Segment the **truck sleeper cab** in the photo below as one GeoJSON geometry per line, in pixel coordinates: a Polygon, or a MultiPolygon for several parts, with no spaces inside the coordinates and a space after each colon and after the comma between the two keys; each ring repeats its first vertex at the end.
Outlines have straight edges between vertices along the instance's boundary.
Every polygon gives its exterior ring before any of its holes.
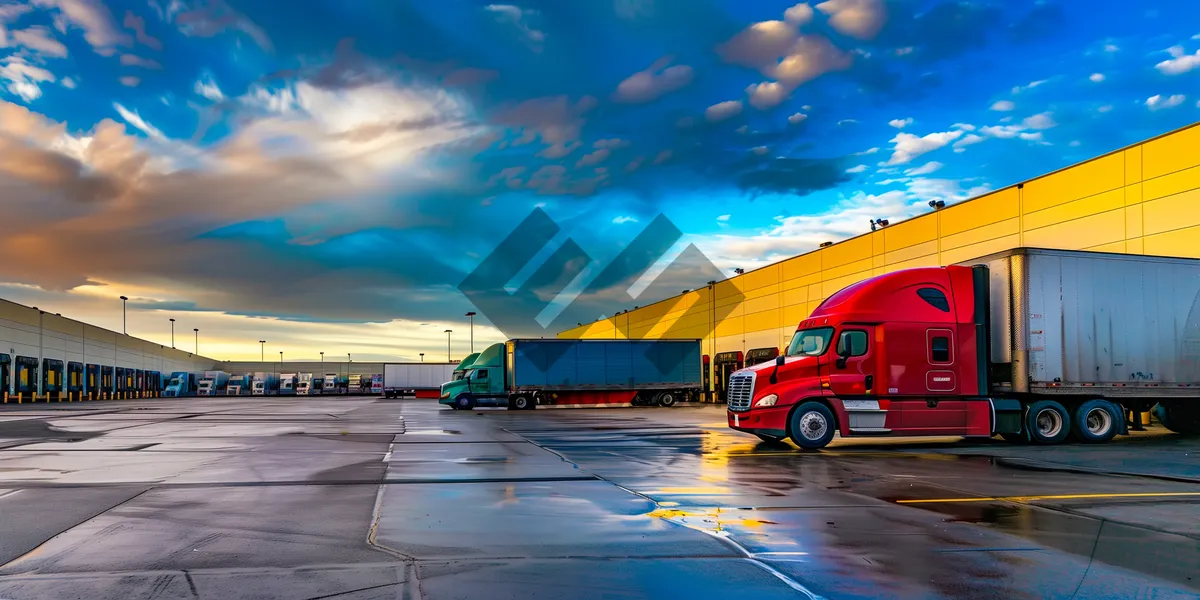
{"type": "Polygon", "coordinates": [[[771,442],[789,438],[804,450],[825,447],[834,436],[927,436],[1001,437],[1044,444],[1061,443],[1070,437],[1087,442],[1105,442],[1126,431],[1126,410],[1147,410],[1156,403],[1172,417],[1163,422],[1180,433],[1199,433],[1200,375],[1195,359],[1152,348],[1149,339],[1170,339],[1175,332],[1145,331],[1154,326],[1176,327],[1187,321],[1183,337],[1200,332],[1200,261],[1029,249],[1021,249],[972,261],[982,264],[897,271],[856,283],[832,295],[799,325],[783,357],[733,373],[728,386],[728,426],[771,442]],[[1122,299],[1106,291],[1120,287],[1120,280],[1137,280],[1156,295],[1182,296],[1187,302],[1140,302],[1141,289],[1124,294],[1145,314],[1130,315],[1120,324],[1122,299]],[[1093,339],[1092,330],[1109,328],[1101,319],[1115,322],[1103,339],[1093,339]],[[1166,314],[1180,306],[1192,306],[1190,314],[1166,314]]]}

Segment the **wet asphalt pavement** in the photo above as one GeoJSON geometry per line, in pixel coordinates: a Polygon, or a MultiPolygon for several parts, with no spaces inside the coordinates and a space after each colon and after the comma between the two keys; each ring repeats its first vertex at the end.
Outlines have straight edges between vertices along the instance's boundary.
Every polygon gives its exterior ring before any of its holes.
{"type": "Polygon", "coordinates": [[[824,452],[806,453],[727,430],[720,407],[458,412],[440,408],[431,401],[316,397],[305,399],[181,399],[0,407],[0,599],[394,599],[772,598],[887,599],[1167,599],[1200,597],[1200,441],[1152,431],[1107,445],[1043,448],[941,438],[917,440],[837,440],[824,452]]]}

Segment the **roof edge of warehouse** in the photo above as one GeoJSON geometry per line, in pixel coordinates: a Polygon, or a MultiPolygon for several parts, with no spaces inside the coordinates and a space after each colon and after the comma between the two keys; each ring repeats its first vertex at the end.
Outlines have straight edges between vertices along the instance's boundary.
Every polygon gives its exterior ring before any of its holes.
{"type": "MultiPolygon", "coordinates": [[[[1052,176],[1061,172],[1105,158],[1131,149],[1138,146],[1200,126],[1200,120],[1109,151],[1075,163],[990,191],[958,202],[952,206],[959,206],[1014,188],[1023,188],[1025,184],[1052,176]]],[[[717,281],[717,283],[730,282],[760,270],[775,266],[788,260],[814,253],[875,233],[871,231],[834,242],[829,246],[821,247],[785,258],[751,269],[740,274],[717,281]]],[[[679,299],[686,295],[685,293],[672,296],[644,305],[635,306],[635,310],[646,309],[658,304],[679,299]]],[[[594,324],[607,320],[612,317],[596,318],[591,322],[558,332],[558,336],[571,331],[589,327],[594,324]]],[[[896,225],[924,217],[931,214],[936,214],[936,210],[898,221],[891,225],[896,225]]],[[[686,293],[692,293],[702,288],[696,288],[686,293]]]]}
{"type": "Polygon", "coordinates": [[[170,347],[165,344],[108,329],[104,327],[63,315],[60,313],[48,311],[35,306],[30,306],[0,297],[1,302],[32,311],[35,310],[42,314],[54,316],[61,319],[87,327],[92,327],[112,334],[118,336],[127,338],[148,344],[157,345],[164,350],[170,350],[182,353],[194,358],[213,361],[215,363],[220,363],[231,362],[225,360],[217,359],[178,348],[174,347],[170,347]]]}

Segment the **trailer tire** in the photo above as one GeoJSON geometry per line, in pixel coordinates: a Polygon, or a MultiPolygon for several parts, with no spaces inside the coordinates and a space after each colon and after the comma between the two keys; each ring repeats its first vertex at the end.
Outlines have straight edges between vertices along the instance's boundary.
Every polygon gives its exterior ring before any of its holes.
{"type": "Polygon", "coordinates": [[[523,395],[515,395],[510,400],[510,408],[514,410],[531,410],[533,402],[529,396],[523,395]]]}
{"type": "Polygon", "coordinates": [[[789,418],[789,436],[796,445],[805,450],[815,450],[825,447],[832,439],[836,430],[836,422],[833,414],[828,407],[819,402],[809,401],[801,404],[794,410],[789,418]]]}
{"type": "Polygon", "coordinates": [[[1068,412],[1059,402],[1048,400],[1031,403],[1026,413],[1025,425],[1029,438],[1033,443],[1046,445],[1062,443],[1070,435],[1071,427],[1071,420],[1068,412]]]}
{"type": "Polygon", "coordinates": [[[1163,426],[1173,432],[1183,435],[1200,435],[1200,410],[1193,408],[1174,405],[1160,405],[1155,410],[1155,415],[1163,426]]]}
{"type": "Polygon", "coordinates": [[[674,392],[668,391],[663,391],[658,394],[655,400],[655,403],[660,406],[667,407],[671,407],[675,405],[677,400],[674,392]]]}
{"type": "Polygon", "coordinates": [[[460,410],[471,410],[476,406],[473,398],[467,395],[462,395],[455,399],[455,407],[460,410]]]}
{"type": "Polygon", "coordinates": [[[1074,437],[1083,443],[1104,443],[1113,439],[1120,430],[1119,422],[1123,417],[1121,411],[1114,405],[1106,400],[1094,399],[1082,403],[1075,409],[1073,433],[1074,437]]]}

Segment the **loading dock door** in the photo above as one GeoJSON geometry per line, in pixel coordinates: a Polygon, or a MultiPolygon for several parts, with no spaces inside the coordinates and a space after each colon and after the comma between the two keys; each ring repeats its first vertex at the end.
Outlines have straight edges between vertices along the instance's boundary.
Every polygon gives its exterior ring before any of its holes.
{"type": "Polygon", "coordinates": [[[715,384],[717,401],[723,403],[727,402],[727,392],[729,379],[732,373],[744,367],[744,359],[742,351],[735,352],[724,352],[716,354],[715,361],[715,384]]]}

